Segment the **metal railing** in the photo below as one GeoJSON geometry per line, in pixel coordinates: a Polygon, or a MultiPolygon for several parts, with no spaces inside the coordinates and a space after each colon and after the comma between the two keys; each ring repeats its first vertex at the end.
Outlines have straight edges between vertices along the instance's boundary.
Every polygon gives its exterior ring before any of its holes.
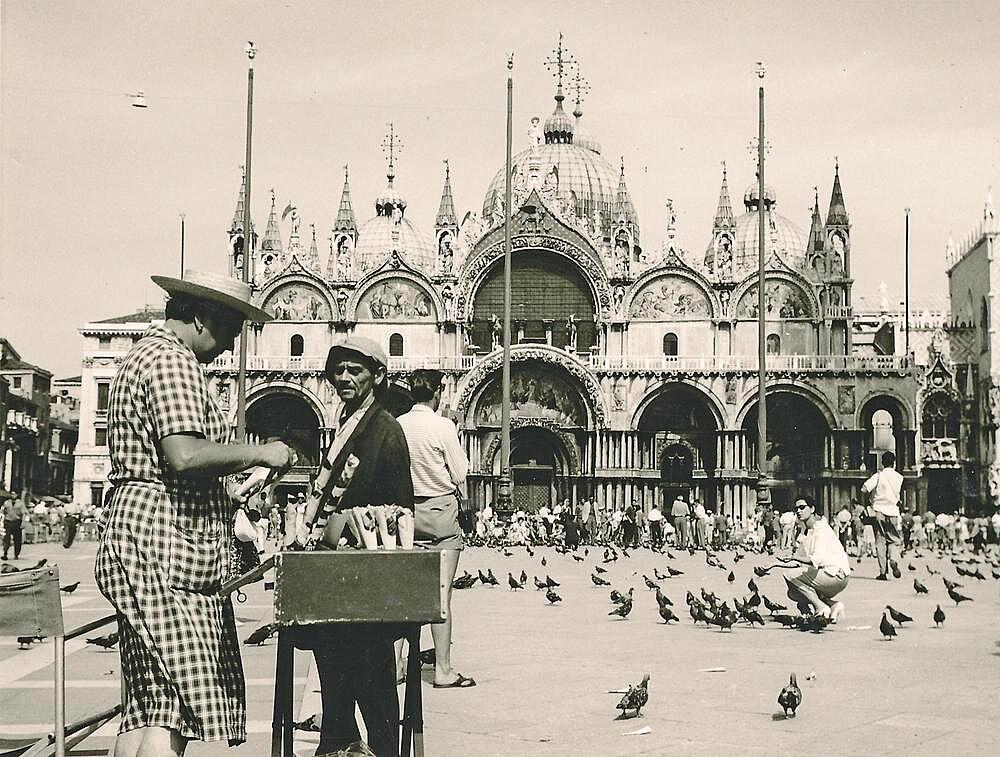
{"type": "MultiPolygon", "coordinates": [[[[664,356],[630,356],[590,355],[589,368],[596,370],[711,371],[755,371],[758,366],[757,355],[664,356]]],[[[768,370],[825,371],[901,371],[909,369],[911,364],[907,357],[894,355],[886,356],[802,355],[767,355],[768,370]]]]}

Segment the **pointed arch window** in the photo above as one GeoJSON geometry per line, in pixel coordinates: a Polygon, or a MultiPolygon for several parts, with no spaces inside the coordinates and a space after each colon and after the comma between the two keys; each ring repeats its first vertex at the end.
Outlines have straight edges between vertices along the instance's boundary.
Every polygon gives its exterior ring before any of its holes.
{"type": "Polygon", "coordinates": [[[671,332],[664,335],[662,344],[662,348],[664,356],[678,356],[678,338],[676,334],[671,332]]]}
{"type": "Polygon", "coordinates": [[[290,355],[293,357],[301,357],[304,352],[304,338],[298,334],[294,334],[290,340],[290,355]]]}
{"type": "Polygon", "coordinates": [[[776,334],[771,334],[766,337],[766,354],[771,355],[781,355],[781,342],[780,337],[776,334]]]}
{"type": "Polygon", "coordinates": [[[404,354],[404,343],[403,336],[398,333],[393,333],[389,339],[389,357],[402,357],[404,354]]]}

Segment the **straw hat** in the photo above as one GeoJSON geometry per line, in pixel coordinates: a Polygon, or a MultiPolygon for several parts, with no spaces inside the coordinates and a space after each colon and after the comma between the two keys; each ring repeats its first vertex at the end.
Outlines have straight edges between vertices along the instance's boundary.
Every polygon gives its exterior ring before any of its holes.
{"type": "Polygon", "coordinates": [[[263,323],[273,320],[272,316],[251,303],[251,289],[249,285],[230,276],[186,269],[182,279],[163,276],[151,276],[152,281],[172,295],[182,294],[222,304],[244,315],[248,320],[259,323],[263,323]]]}

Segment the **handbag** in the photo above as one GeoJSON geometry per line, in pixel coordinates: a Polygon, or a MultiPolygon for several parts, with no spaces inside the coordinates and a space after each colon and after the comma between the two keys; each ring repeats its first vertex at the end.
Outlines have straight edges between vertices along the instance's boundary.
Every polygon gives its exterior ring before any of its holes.
{"type": "MultiPolygon", "coordinates": [[[[253,529],[252,523],[243,508],[238,508],[234,514],[234,533],[230,539],[229,552],[229,564],[227,574],[227,581],[234,580],[258,567],[261,563],[256,544],[252,538],[246,542],[242,540],[235,534],[239,533],[246,534],[248,528],[253,529]]],[[[252,582],[261,581],[264,576],[260,576],[252,582]]]]}

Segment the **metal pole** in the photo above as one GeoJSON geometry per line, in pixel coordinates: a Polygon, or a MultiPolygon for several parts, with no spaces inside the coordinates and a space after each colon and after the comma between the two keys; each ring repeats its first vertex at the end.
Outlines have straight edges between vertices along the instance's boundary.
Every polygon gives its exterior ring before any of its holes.
{"type": "Polygon", "coordinates": [[[65,716],[65,638],[62,634],[54,638],[54,665],[55,687],[54,695],[55,717],[54,728],[55,750],[55,757],[65,757],[66,751],[65,716]]]}
{"type": "Polygon", "coordinates": [[[758,171],[758,360],[758,436],[757,455],[758,459],[757,504],[770,505],[770,495],[766,482],[767,444],[766,376],[765,268],[766,264],[765,201],[764,163],[765,159],[764,95],[763,79],[766,72],[763,63],[758,64],[757,74],[761,81],[758,92],[759,98],[758,171]]]}
{"type": "Polygon", "coordinates": [[[905,353],[908,360],[910,355],[910,316],[909,293],[909,265],[910,261],[909,248],[909,227],[910,207],[905,208],[905,228],[904,251],[904,268],[905,272],[904,276],[905,342],[905,353]]]}
{"type": "Polygon", "coordinates": [[[184,256],[185,258],[185,213],[180,213],[181,226],[180,249],[180,277],[183,279],[185,263],[184,256]]]}
{"type": "MultiPolygon", "coordinates": [[[[253,236],[251,226],[251,178],[252,132],[253,82],[254,77],[253,60],[257,51],[251,41],[246,50],[249,59],[248,74],[245,173],[245,189],[243,223],[243,254],[242,279],[244,283],[249,283],[250,260],[253,252],[253,236]]],[[[237,379],[237,426],[236,431],[237,441],[241,443],[246,442],[246,371],[247,325],[245,321],[240,335],[239,356],[239,363],[237,379]]]]}
{"type": "Polygon", "coordinates": [[[510,226],[511,216],[511,173],[512,151],[512,83],[513,53],[507,61],[508,72],[507,87],[507,112],[504,229],[504,297],[501,429],[501,449],[499,495],[499,510],[510,510],[511,493],[510,448],[510,386],[511,314],[511,269],[512,259],[510,226]]]}

